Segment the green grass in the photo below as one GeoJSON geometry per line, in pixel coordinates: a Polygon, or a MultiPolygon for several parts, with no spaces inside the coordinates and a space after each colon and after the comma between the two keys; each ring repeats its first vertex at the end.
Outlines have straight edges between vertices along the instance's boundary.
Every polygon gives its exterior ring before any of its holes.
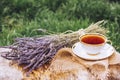
{"type": "Polygon", "coordinates": [[[20,37],[28,37],[39,36],[47,34],[40,31],[40,29],[45,29],[49,32],[58,33],[63,32],[67,30],[77,30],[81,28],[85,28],[93,22],[96,22],[103,19],[108,21],[106,25],[104,25],[105,28],[109,30],[108,37],[112,42],[114,47],[120,52],[120,34],[119,36],[120,30],[120,3],[118,2],[114,2],[111,0],[51,0],[53,1],[49,0],[1,0],[0,7],[1,5],[0,12],[0,46],[2,46],[9,45],[13,43],[15,38],[20,37]]]}

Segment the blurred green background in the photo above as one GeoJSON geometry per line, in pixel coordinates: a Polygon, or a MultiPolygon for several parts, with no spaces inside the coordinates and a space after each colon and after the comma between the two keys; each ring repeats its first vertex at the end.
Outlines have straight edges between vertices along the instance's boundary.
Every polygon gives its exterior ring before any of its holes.
{"type": "Polygon", "coordinates": [[[57,33],[66,31],[67,30],[77,30],[81,28],[85,28],[93,22],[95,23],[96,22],[104,19],[105,20],[107,21],[107,24],[104,25],[105,28],[109,30],[108,37],[113,42],[113,46],[120,52],[120,8],[120,1],[118,0],[1,0],[0,3],[0,46],[3,46],[12,44],[14,40],[14,38],[21,37],[28,37],[44,35],[46,33],[44,33],[37,29],[45,29],[51,32],[57,33]]]}

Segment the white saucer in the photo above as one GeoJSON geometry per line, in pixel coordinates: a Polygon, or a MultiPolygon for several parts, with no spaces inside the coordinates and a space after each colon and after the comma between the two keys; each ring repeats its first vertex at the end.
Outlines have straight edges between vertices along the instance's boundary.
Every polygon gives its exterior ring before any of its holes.
{"type": "Polygon", "coordinates": [[[99,54],[93,55],[87,54],[87,51],[82,47],[80,42],[78,42],[74,44],[72,48],[73,53],[82,58],[88,60],[98,60],[106,58],[110,56],[114,53],[115,49],[109,44],[106,43],[104,47],[100,52],[99,54]]]}

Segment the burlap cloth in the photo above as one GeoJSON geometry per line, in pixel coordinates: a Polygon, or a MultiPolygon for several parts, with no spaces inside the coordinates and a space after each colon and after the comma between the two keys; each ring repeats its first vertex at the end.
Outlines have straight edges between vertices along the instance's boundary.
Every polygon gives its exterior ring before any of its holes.
{"type": "MultiPolygon", "coordinates": [[[[0,80],[120,80],[120,54],[116,52],[111,56],[108,58],[102,60],[94,61],[88,61],[80,58],[73,54],[71,48],[63,48],[57,52],[55,56],[51,62],[51,63],[45,65],[36,70],[35,70],[28,76],[26,76],[26,72],[21,67],[16,64],[11,65],[13,66],[9,66],[8,62],[5,62],[6,60],[5,59],[1,60],[0,67],[0,69],[4,69],[5,70],[1,70],[0,74],[3,74],[5,76],[6,76],[5,78],[0,78],[0,80]],[[4,62],[6,66],[2,66],[2,64],[1,64],[4,61],[4,62]],[[6,77],[8,77],[5,75],[8,75],[10,77],[6,78],[6,77]],[[8,72],[4,71],[6,70],[10,71],[8,72]],[[1,66],[3,67],[5,68],[1,68],[1,66]],[[9,73],[7,74],[4,73],[9,73]],[[19,78],[16,77],[18,76],[19,78]],[[14,67],[14,71],[13,69],[14,67]],[[10,76],[11,75],[11,78],[10,76]],[[22,75],[24,76],[21,76],[22,75]]],[[[3,77],[2,75],[1,76],[3,77]]]]}
{"type": "Polygon", "coordinates": [[[33,73],[29,76],[31,77],[24,77],[24,79],[22,80],[120,80],[120,54],[116,52],[111,56],[108,58],[102,60],[94,61],[90,61],[82,59],[73,54],[72,50],[70,49],[72,48],[64,48],[60,50],[59,50],[53,59],[50,65],[46,66],[46,69],[45,66],[35,71],[33,71],[33,73]]]}

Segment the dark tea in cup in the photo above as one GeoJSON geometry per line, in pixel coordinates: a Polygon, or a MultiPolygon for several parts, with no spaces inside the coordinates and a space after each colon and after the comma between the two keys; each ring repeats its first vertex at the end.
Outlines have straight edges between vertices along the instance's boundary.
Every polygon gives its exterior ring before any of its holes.
{"type": "Polygon", "coordinates": [[[89,54],[98,54],[100,51],[104,46],[107,41],[107,39],[104,35],[97,33],[88,33],[86,34],[85,34],[81,36],[80,36],[79,40],[80,38],[80,42],[82,46],[87,52],[89,54]]]}
{"type": "Polygon", "coordinates": [[[101,44],[105,43],[105,38],[103,36],[99,35],[92,34],[88,34],[81,37],[81,42],[88,44],[94,45],[101,44]]]}

